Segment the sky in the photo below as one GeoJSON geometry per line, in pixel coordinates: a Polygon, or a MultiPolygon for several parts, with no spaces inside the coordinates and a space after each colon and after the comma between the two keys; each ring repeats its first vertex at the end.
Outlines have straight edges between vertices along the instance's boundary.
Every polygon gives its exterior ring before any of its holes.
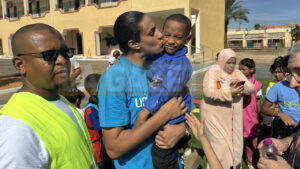
{"type": "MultiPolygon", "coordinates": [[[[267,25],[292,24],[299,23],[300,23],[300,0],[244,0],[241,4],[243,7],[248,9],[249,10],[249,14],[247,15],[249,22],[248,24],[244,21],[241,22],[240,27],[242,29],[254,29],[254,24],[267,25]]],[[[235,22],[231,19],[228,27],[231,29],[239,28],[239,21],[235,22]]]]}

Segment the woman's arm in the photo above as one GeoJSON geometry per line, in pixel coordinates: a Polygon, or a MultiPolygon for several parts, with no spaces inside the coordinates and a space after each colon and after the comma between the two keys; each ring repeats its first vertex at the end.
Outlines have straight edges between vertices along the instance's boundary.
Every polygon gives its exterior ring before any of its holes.
{"type": "Polygon", "coordinates": [[[168,121],[175,118],[180,115],[184,114],[186,111],[185,105],[181,97],[177,98],[173,98],[165,104],[159,109],[157,113],[156,113],[139,127],[134,129],[124,129],[124,127],[102,128],[103,133],[105,142],[106,149],[109,156],[113,159],[119,158],[120,157],[143,142],[148,138],[163,125],[168,121]]]}
{"type": "Polygon", "coordinates": [[[232,101],[232,91],[231,93],[230,85],[225,83],[221,84],[220,88],[218,88],[216,84],[221,83],[219,77],[218,73],[214,70],[208,70],[205,75],[203,81],[203,88],[204,96],[214,100],[227,101],[232,101]]]}
{"type": "Polygon", "coordinates": [[[199,140],[203,148],[205,155],[207,158],[207,160],[211,168],[216,169],[222,169],[222,167],[220,163],[207,138],[204,133],[204,121],[202,118],[201,122],[198,120],[196,116],[192,113],[189,115],[190,114],[186,114],[186,122],[191,128],[193,133],[197,140],[199,140]]]}
{"type": "Polygon", "coordinates": [[[143,110],[139,112],[139,114],[136,120],[135,121],[135,128],[139,127],[140,126],[146,121],[150,114],[149,110],[145,108],[143,108],[143,110]]]}
{"type": "Polygon", "coordinates": [[[245,81],[244,87],[243,94],[249,95],[255,92],[255,88],[253,84],[248,80],[240,70],[235,70],[236,72],[237,77],[238,75],[237,79],[238,77],[238,81],[245,81]]]}

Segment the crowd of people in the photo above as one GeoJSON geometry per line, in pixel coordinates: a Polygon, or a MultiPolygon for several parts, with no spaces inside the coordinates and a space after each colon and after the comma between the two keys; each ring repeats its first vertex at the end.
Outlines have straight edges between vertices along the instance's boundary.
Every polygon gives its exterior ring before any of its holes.
{"type": "Polygon", "coordinates": [[[110,65],[102,75],[93,73],[84,78],[84,87],[90,99],[84,109],[80,109],[81,101],[86,95],[75,87],[81,72],[79,64],[73,61],[74,49],[68,48],[61,34],[53,27],[40,23],[27,25],[19,29],[12,38],[13,66],[20,73],[23,85],[11,98],[0,111],[0,168],[73,169],[94,169],[98,168],[109,169],[168,169],[197,168],[201,163],[183,164],[178,149],[184,148],[184,155],[191,154],[191,148],[188,143],[191,137],[190,130],[201,144],[207,159],[207,168],[218,169],[240,169],[244,160],[249,168],[274,169],[278,168],[283,169],[300,168],[300,105],[299,101],[300,87],[300,40],[291,48],[288,56],[276,58],[269,71],[274,75],[275,81],[270,82],[263,104],[260,103],[263,96],[262,84],[255,79],[255,61],[250,58],[242,59],[236,67],[237,57],[233,49],[224,49],[218,53],[217,63],[206,72],[203,81],[203,97],[200,107],[201,121],[191,112],[193,98],[187,86],[193,72],[191,63],[187,57],[187,44],[191,38],[191,21],[183,14],[174,14],[167,17],[163,24],[162,32],[159,31],[150,16],[138,11],[130,11],[122,14],[116,19],[114,26],[114,35],[120,49],[115,51],[109,61],[110,65]],[[276,160],[262,156],[263,140],[272,136],[273,145],[277,148],[276,160]],[[258,129],[259,122],[263,126],[258,129]]]}

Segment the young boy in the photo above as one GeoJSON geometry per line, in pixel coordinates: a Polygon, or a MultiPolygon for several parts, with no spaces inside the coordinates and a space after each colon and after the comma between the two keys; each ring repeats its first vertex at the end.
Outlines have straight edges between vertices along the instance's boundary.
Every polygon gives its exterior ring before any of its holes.
{"type": "Polygon", "coordinates": [[[89,101],[84,110],[84,117],[88,130],[92,143],[97,163],[100,165],[101,159],[101,128],[99,123],[98,106],[96,96],[96,88],[99,80],[101,76],[100,74],[90,74],[85,78],[84,83],[85,90],[87,91],[90,96],[89,101]]]}
{"type": "MultiPolygon", "coordinates": [[[[136,121],[135,126],[137,127],[143,123],[148,118],[149,114],[153,114],[168,100],[175,96],[182,96],[189,113],[190,112],[191,98],[188,87],[186,85],[192,74],[192,67],[190,61],[185,55],[187,52],[187,47],[184,46],[189,42],[191,36],[190,32],[191,28],[191,22],[186,16],[179,14],[175,14],[166,18],[163,28],[164,42],[165,52],[158,56],[151,58],[153,61],[147,73],[147,77],[150,82],[150,86],[147,100],[145,102],[145,109],[148,111],[141,111],[136,121]]],[[[175,146],[173,149],[162,149],[153,143],[151,151],[154,168],[179,168],[175,158],[175,154],[180,145],[175,146]]],[[[184,115],[170,121],[169,124],[176,124],[185,121],[184,115]]],[[[182,144],[184,145],[188,140],[185,140],[182,144]]]]}

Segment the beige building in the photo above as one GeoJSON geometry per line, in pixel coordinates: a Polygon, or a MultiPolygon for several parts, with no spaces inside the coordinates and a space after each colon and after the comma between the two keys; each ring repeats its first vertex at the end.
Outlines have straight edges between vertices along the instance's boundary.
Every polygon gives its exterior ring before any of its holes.
{"type": "Polygon", "coordinates": [[[203,55],[209,58],[214,58],[215,54],[223,48],[224,34],[224,24],[225,0],[0,0],[0,55],[9,58],[12,54],[10,42],[13,34],[16,30],[25,25],[35,23],[46,23],[56,28],[64,37],[69,47],[75,48],[75,53],[80,56],[85,57],[98,57],[110,55],[112,50],[119,47],[115,46],[108,46],[105,39],[109,34],[113,34],[113,26],[114,22],[119,15],[127,11],[133,10],[145,12],[152,17],[160,29],[164,20],[169,14],[180,13],[185,15],[191,19],[193,25],[192,30],[192,39],[189,45],[189,57],[200,57],[203,55]]]}
{"type": "Polygon", "coordinates": [[[227,42],[229,47],[232,48],[276,48],[274,47],[290,48],[292,44],[291,27],[286,27],[284,28],[268,28],[261,30],[244,30],[232,29],[228,30],[227,37],[227,42]]]}

